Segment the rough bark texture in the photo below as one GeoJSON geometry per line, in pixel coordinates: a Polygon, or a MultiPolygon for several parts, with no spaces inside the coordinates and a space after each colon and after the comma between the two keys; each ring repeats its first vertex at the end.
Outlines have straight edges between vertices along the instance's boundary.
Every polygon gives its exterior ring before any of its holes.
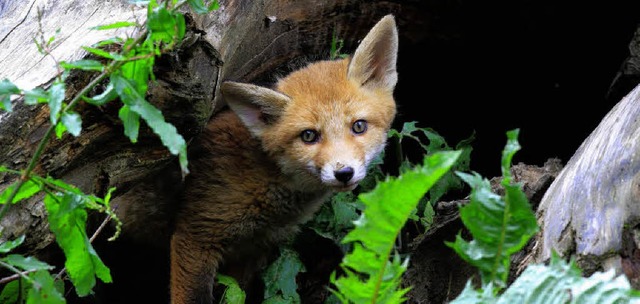
{"type": "Polygon", "coordinates": [[[546,193],[538,210],[538,219],[543,232],[539,235],[535,256],[536,261],[540,262],[549,260],[552,250],[563,256],[576,256],[578,263],[587,274],[600,270],[615,268],[622,274],[623,270],[635,282],[640,275],[637,271],[637,242],[635,237],[640,219],[640,140],[640,87],[637,87],[615,106],[586,140],[568,163],[566,167],[546,193]]]}
{"type": "MultiPolygon", "coordinates": [[[[452,119],[437,112],[411,111],[412,107],[423,108],[410,104],[415,97],[429,96],[423,87],[427,83],[433,91],[446,91],[445,97],[430,104],[445,101],[467,88],[474,100],[454,107],[470,107],[469,115],[476,116],[477,96],[487,89],[470,76],[493,68],[495,57],[506,56],[510,61],[509,75],[515,62],[520,64],[522,50],[494,55],[489,48],[476,54],[466,46],[448,62],[442,59],[451,46],[496,44],[500,37],[488,37],[475,24],[466,32],[461,23],[471,17],[471,23],[483,21],[486,17],[472,14],[479,6],[448,2],[410,0],[406,1],[222,0],[220,9],[208,15],[189,15],[187,39],[178,50],[159,59],[155,69],[157,82],[151,83],[147,99],[163,111],[165,116],[187,140],[199,134],[207,120],[225,103],[217,98],[217,86],[223,79],[267,84],[311,60],[328,59],[330,42],[334,34],[344,40],[343,53],[350,53],[361,38],[382,15],[393,13],[400,28],[401,43],[399,59],[407,71],[412,64],[417,66],[413,73],[427,77],[406,77],[398,85],[417,87],[414,91],[404,90],[404,120],[417,114],[436,121],[440,115],[450,124],[452,119]],[[440,67],[442,73],[430,77],[423,66],[424,62],[440,67]],[[448,78],[460,78],[446,87],[438,88],[437,82],[448,78]],[[485,61],[476,69],[466,66],[485,61]],[[464,34],[477,38],[463,41],[464,34]]],[[[545,261],[551,247],[567,255],[578,253],[587,272],[613,266],[626,273],[637,288],[640,280],[638,241],[639,166],[640,106],[637,88],[608,115],[571,160],[545,197],[539,212],[543,233],[514,259],[513,277],[532,261],[545,261]],[[581,229],[593,225],[600,230],[581,229]]],[[[62,139],[51,141],[35,171],[71,182],[86,192],[102,196],[109,187],[118,187],[114,200],[144,199],[137,187],[141,181],[160,172],[175,177],[174,159],[151,131],[143,127],[137,144],[131,144],[123,134],[116,103],[101,107],[78,105],[83,118],[83,132],[77,139],[67,134],[62,139]]],[[[87,55],[79,48],[120,33],[134,35],[135,31],[91,31],[89,27],[124,20],[144,20],[145,9],[133,7],[126,1],[9,1],[0,2],[0,79],[7,77],[22,88],[46,87],[58,73],[52,60],[39,54],[32,40],[39,30],[37,8],[43,6],[42,27],[46,39],[60,28],[53,43],[55,59],[71,61],[87,55]]],[[[454,298],[475,271],[460,260],[442,241],[451,241],[462,227],[456,211],[460,201],[438,204],[435,228],[410,242],[411,266],[405,276],[406,284],[414,287],[408,295],[411,303],[438,303],[454,298]]],[[[105,298],[90,297],[74,300],[81,303],[114,302],[135,294],[150,302],[166,300],[165,281],[166,269],[155,267],[164,262],[162,254],[148,248],[133,251],[128,243],[116,245],[104,243],[96,246],[108,266],[118,261],[108,251],[127,250],[127,261],[112,269],[128,275],[133,270],[142,274],[152,287],[144,289],[140,280],[114,276],[118,290],[100,285],[96,291],[105,298]]],[[[13,113],[0,112],[0,163],[16,169],[25,168],[49,124],[49,116],[46,107],[23,106],[17,99],[13,113]]],[[[0,240],[12,239],[28,232],[26,244],[20,248],[26,254],[52,252],[43,254],[54,260],[60,258],[48,228],[40,196],[12,207],[0,223],[0,240]]],[[[321,303],[329,294],[325,288],[328,276],[341,257],[339,250],[325,241],[309,238],[303,247],[313,253],[301,257],[309,270],[298,278],[303,303],[321,303]]],[[[537,203],[560,169],[559,161],[550,161],[542,167],[520,165],[514,167],[514,177],[522,182],[531,201],[537,203]]],[[[638,33],[630,46],[631,54],[611,88],[609,98],[616,101],[637,84],[638,33]]],[[[93,78],[91,73],[73,72],[67,80],[67,96],[72,96],[93,78]]],[[[11,184],[15,177],[0,174],[0,191],[11,184]]],[[[504,91],[507,95],[514,90],[530,90],[507,81],[504,91]]],[[[543,22],[533,18],[522,28],[538,28],[543,22]]],[[[501,150],[502,134],[493,134],[501,141],[495,145],[495,151],[501,150]]],[[[509,112],[495,121],[510,117],[522,118],[509,112]]],[[[580,72],[572,71],[567,78],[576,78],[580,72]]],[[[90,95],[100,93],[103,87],[99,85],[90,95]]],[[[542,124],[537,117],[533,129],[542,124]]],[[[544,160],[550,152],[537,156],[544,160]]],[[[527,44],[515,44],[525,50],[527,44]]],[[[522,43],[530,38],[523,34],[522,43]]]]}

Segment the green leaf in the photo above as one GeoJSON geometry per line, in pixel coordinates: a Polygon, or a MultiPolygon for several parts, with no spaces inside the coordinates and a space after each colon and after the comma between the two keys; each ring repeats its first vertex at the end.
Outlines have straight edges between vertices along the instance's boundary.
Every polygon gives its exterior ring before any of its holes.
{"type": "Polygon", "coordinates": [[[70,133],[75,137],[79,136],[82,128],[81,124],[82,124],[81,118],[79,114],[70,112],[66,112],[62,114],[61,121],[69,132],[70,133]]]}
{"type": "Polygon", "coordinates": [[[128,62],[121,67],[121,72],[123,77],[130,80],[136,87],[136,89],[141,96],[145,96],[148,88],[149,77],[152,73],[153,66],[154,62],[153,57],[146,59],[142,59],[128,62]]]}
{"type": "Polygon", "coordinates": [[[104,67],[101,62],[95,60],[81,59],[83,60],[79,60],[69,63],[62,61],[60,64],[63,68],[68,69],[78,69],[88,71],[98,71],[102,72],[104,69],[104,67]]]}
{"type": "Polygon", "coordinates": [[[6,241],[0,244],[0,253],[7,253],[23,243],[25,239],[25,235],[23,235],[18,238],[12,241],[6,241]]]}
{"type": "MultiPolygon", "coordinates": [[[[16,203],[22,200],[29,198],[40,191],[41,185],[37,183],[30,179],[21,185],[21,186],[15,197],[13,198],[12,203],[16,203]]],[[[0,204],[4,204],[8,202],[9,197],[17,185],[17,182],[12,185],[6,188],[0,195],[0,204]]]]}
{"type": "Polygon", "coordinates": [[[133,26],[137,26],[137,23],[133,22],[121,21],[117,22],[116,22],[109,24],[92,27],[89,29],[96,30],[104,30],[120,28],[133,26]]]}
{"type": "Polygon", "coordinates": [[[507,136],[508,140],[502,154],[501,168],[503,177],[503,184],[509,184],[511,179],[511,174],[510,170],[512,159],[515,153],[521,149],[521,147],[517,140],[519,133],[519,129],[515,129],[507,132],[507,136]]]}
{"type": "Polygon", "coordinates": [[[12,254],[5,257],[0,259],[0,260],[13,266],[24,271],[34,270],[50,270],[54,268],[54,267],[47,264],[33,257],[25,257],[21,255],[16,254],[12,254]]]}
{"type": "Polygon", "coordinates": [[[111,101],[117,99],[118,95],[112,83],[109,83],[105,89],[102,93],[92,97],[90,98],[85,96],[81,97],[87,102],[94,105],[99,106],[103,105],[111,101]]]}
{"type": "Polygon", "coordinates": [[[173,13],[162,5],[152,9],[148,15],[147,24],[150,33],[150,37],[152,41],[158,42],[171,43],[179,41],[183,38],[186,28],[184,17],[181,13],[173,13]]]}
{"type": "Polygon", "coordinates": [[[208,9],[209,11],[218,10],[220,6],[218,0],[213,0],[208,7],[208,9]]]}
{"type": "Polygon", "coordinates": [[[123,105],[119,111],[119,117],[123,123],[124,131],[125,135],[129,138],[132,143],[136,143],[138,135],[139,127],[139,115],[136,113],[131,111],[129,106],[123,105]]]}
{"type": "Polygon", "coordinates": [[[203,0],[187,0],[187,2],[193,11],[197,13],[198,14],[205,14],[209,12],[211,12],[205,4],[203,0]]]}
{"type": "Polygon", "coordinates": [[[176,128],[172,124],[166,123],[162,114],[159,110],[149,103],[140,95],[136,89],[136,85],[129,80],[117,74],[112,74],[111,79],[121,99],[125,105],[129,106],[131,111],[140,115],[151,128],[160,138],[162,142],[169,150],[174,155],[178,155],[183,174],[188,174],[188,167],[186,149],[186,143],[183,137],[178,133],[176,128]]]}
{"type": "Polygon", "coordinates": [[[50,110],[50,115],[51,123],[55,125],[57,123],[58,119],[59,112],[61,111],[63,102],[65,98],[65,86],[64,82],[54,82],[48,90],[49,99],[48,103],[50,110]]]}
{"type": "Polygon", "coordinates": [[[282,248],[280,257],[269,266],[263,275],[263,280],[265,283],[265,292],[264,299],[268,300],[272,298],[281,298],[287,302],[285,303],[300,303],[300,298],[297,292],[296,276],[300,272],[305,272],[304,267],[295,251],[287,248],[282,248]]]}
{"type": "Polygon", "coordinates": [[[10,96],[14,94],[20,94],[21,90],[6,78],[0,81],[0,109],[3,109],[7,111],[12,111],[12,106],[10,96]]]}
{"type": "Polygon", "coordinates": [[[218,283],[227,286],[223,296],[225,303],[232,304],[241,304],[245,303],[246,295],[244,291],[240,287],[235,279],[229,276],[224,275],[220,274],[217,274],[216,279],[218,283]]]}
{"type": "Polygon", "coordinates": [[[57,288],[53,277],[46,271],[41,270],[34,273],[29,276],[34,279],[35,282],[33,287],[29,291],[27,299],[27,304],[61,304],[66,302],[65,298],[57,288]],[[36,283],[39,286],[35,286],[36,283]]]}
{"type": "Polygon", "coordinates": [[[56,124],[55,131],[56,137],[59,139],[61,139],[64,134],[65,131],[67,131],[67,129],[65,125],[61,122],[59,122],[56,124]]]}
{"type": "Polygon", "coordinates": [[[18,303],[19,298],[24,299],[26,295],[26,288],[24,283],[20,284],[21,283],[17,280],[9,282],[5,285],[0,294],[0,303],[18,303]]]}
{"type": "Polygon", "coordinates": [[[83,46],[82,48],[88,52],[100,57],[103,57],[108,59],[119,60],[126,60],[126,57],[123,56],[117,53],[109,52],[107,52],[101,49],[83,46]]]}
{"type": "Polygon", "coordinates": [[[67,193],[68,194],[53,196],[49,194],[45,195],[44,203],[48,213],[50,229],[56,235],[56,241],[65,254],[66,258],[65,266],[78,295],[83,296],[88,295],[91,291],[96,282],[95,276],[105,282],[111,282],[111,277],[109,269],[105,266],[94,250],[86,234],[86,227],[87,213],[83,206],[83,198],[79,195],[67,193]]]}
{"type": "MultiPolygon", "coordinates": [[[[467,281],[465,287],[458,297],[449,303],[454,304],[481,304],[496,303],[496,298],[494,295],[494,291],[493,286],[491,283],[482,290],[480,291],[474,290],[471,281],[467,281]]],[[[521,304],[517,302],[513,303],[521,304]]]]}
{"type": "Polygon", "coordinates": [[[514,303],[573,303],[577,304],[586,303],[637,303],[640,298],[631,287],[625,275],[616,275],[614,269],[604,272],[597,272],[587,278],[583,277],[574,262],[566,263],[553,253],[549,266],[530,264],[524,271],[499,298],[495,303],[501,304],[514,303]]]}
{"type": "Polygon", "coordinates": [[[120,44],[120,45],[124,43],[124,40],[120,37],[112,37],[98,42],[92,45],[92,47],[97,48],[108,45],[115,44],[120,44]]]}
{"type": "Polygon", "coordinates": [[[503,173],[505,173],[502,183],[506,194],[502,197],[492,192],[490,181],[476,173],[472,174],[457,172],[458,176],[471,186],[470,203],[460,208],[460,218],[473,237],[472,242],[467,242],[458,235],[454,243],[447,242],[464,260],[479,268],[483,284],[493,283],[496,287],[504,287],[509,273],[510,256],[523,248],[531,237],[538,231],[537,221],[525,195],[518,185],[509,184],[509,169],[513,155],[519,148],[517,141],[517,132],[508,132],[509,139],[503,153],[502,166],[503,173]]]}
{"type": "Polygon", "coordinates": [[[41,88],[35,88],[31,90],[29,90],[24,92],[25,99],[24,100],[26,104],[30,105],[34,105],[40,103],[48,103],[48,102],[50,98],[49,94],[41,88]]]}
{"type": "Polygon", "coordinates": [[[359,303],[372,303],[374,298],[380,303],[398,303],[402,301],[408,289],[399,289],[401,276],[407,266],[408,260],[402,261],[397,254],[391,259],[393,248],[397,236],[423,196],[455,163],[461,152],[457,151],[443,151],[425,157],[423,165],[404,172],[397,178],[390,177],[386,181],[379,183],[373,191],[359,195],[359,199],[365,206],[363,213],[355,223],[355,227],[341,242],[354,242],[354,250],[343,258],[341,267],[347,275],[337,278],[333,274],[331,281],[339,289],[333,293],[344,302],[348,298],[350,302],[359,303]]]}

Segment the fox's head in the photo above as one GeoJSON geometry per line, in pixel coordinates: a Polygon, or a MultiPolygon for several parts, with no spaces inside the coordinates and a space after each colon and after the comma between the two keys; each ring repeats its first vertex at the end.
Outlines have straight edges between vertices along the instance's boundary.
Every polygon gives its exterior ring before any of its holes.
{"type": "Polygon", "coordinates": [[[397,80],[396,66],[398,43],[398,34],[393,16],[387,15],[376,24],[362,41],[351,58],[332,61],[319,61],[292,73],[278,81],[275,90],[249,84],[226,82],[222,84],[221,91],[230,108],[235,112],[253,135],[261,140],[264,150],[277,161],[282,171],[303,187],[322,187],[340,191],[353,190],[366,175],[368,164],[384,149],[388,131],[396,113],[396,108],[393,93],[397,80]]]}

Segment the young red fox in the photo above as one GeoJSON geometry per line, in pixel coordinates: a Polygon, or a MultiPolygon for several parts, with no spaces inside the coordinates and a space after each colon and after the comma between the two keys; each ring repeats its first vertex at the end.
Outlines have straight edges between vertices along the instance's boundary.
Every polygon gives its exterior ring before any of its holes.
{"type": "Polygon", "coordinates": [[[393,16],[389,15],[380,20],[366,36],[350,59],[315,62],[278,81],[274,89],[234,82],[222,83],[221,92],[230,109],[215,115],[196,144],[201,151],[200,156],[190,160],[193,171],[187,178],[181,205],[175,219],[175,229],[171,238],[171,302],[175,304],[190,303],[211,303],[214,278],[220,265],[253,250],[260,250],[261,246],[281,242],[295,233],[297,225],[307,221],[333,191],[352,191],[365,176],[368,164],[384,149],[388,131],[396,112],[393,92],[397,81],[396,62],[398,43],[398,34],[393,16]]]}

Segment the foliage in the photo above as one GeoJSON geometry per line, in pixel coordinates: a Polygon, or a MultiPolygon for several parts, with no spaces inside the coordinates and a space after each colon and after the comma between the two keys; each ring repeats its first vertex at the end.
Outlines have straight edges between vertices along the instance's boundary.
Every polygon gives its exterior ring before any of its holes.
{"type": "Polygon", "coordinates": [[[472,174],[457,172],[460,177],[471,186],[470,203],[460,208],[460,218],[473,237],[473,241],[467,242],[458,234],[454,243],[447,243],[466,261],[479,268],[483,284],[492,283],[497,286],[501,287],[505,286],[509,272],[510,256],[523,248],[527,242],[538,230],[535,216],[525,195],[518,185],[512,184],[510,169],[512,156],[521,148],[517,142],[518,130],[514,130],[507,133],[508,141],[502,155],[502,170],[503,178],[501,184],[505,190],[505,196],[502,197],[492,192],[489,181],[476,173],[472,174]]]}
{"type": "MultiPolygon", "coordinates": [[[[86,232],[87,210],[96,210],[107,214],[107,220],[112,219],[119,223],[109,205],[110,196],[114,189],[110,189],[103,198],[83,193],[80,189],[52,177],[42,177],[32,172],[53,133],[59,140],[66,132],[77,138],[82,133],[82,119],[79,113],[74,112],[74,107],[81,101],[100,106],[118,99],[122,102],[119,113],[126,135],[132,143],[136,143],[141,119],[155,132],[170,152],[178,157],[183,174],[188,174],[185,141],[173,125],[165,121],[161,112],[145,99],[149,80],[154,80],[153,67],[156,57],[172,50],[183,39],[186,29],[184,15],[177,10],[186,2],[171,1],[159,2],[153,0],[143,3],[148,6],[146,24],[122,21],[91,28],[95,30],[110,30],[125,27],[134,26],[144,29],[139,37],[113,38],[82,48],[100,60],[86,59],[69,62],[57,61],[51,53],[51,44],[56,36],[45,39],[42,28],[34,40],[39,51],[44,55],[52,57],[62,72],[48,88],[20,89],[8,79],[0,80],[0,110],[13,111],[13,97],[22,97],[26,105],[45,104],[49,109],[49,119],[51,123],[27,167],[22,170],[16,170],[0,165],[0,173],[19,176],[15,182],[0,193],[0,220],[11,205],[34,196],[42,197],[48,214],[49,226],[66,257],[65,268],[54,277],[49,273],[54,267],[30,257],[9,253],[23,243],[25,236],[0,244],[0,265],[15,273],[20,280],[7,283],[0,295],[3,304],[25,301],[31,303],[64,303],[64,287],[59,279],[66,270],[79,296],[85,296],[91,293],[97,279],[107,282],[111,281],[110,271],[96,253],[86,232]],[[89,84],[73,96],[66,96],[66,78],[73,69],[98,73],[89,84]],[[108,78],[103,92],[95,96],[87,96],[91,90],[108,78]],[[107,51],[102,47],[118,44],[120,52],[107,51]]],[[[218,8],[218,1],[212,1],[208,6],[201,0],[188,0],[188,5],[197,13],[206,13],[218,8]]],[[[42,14],[39,9],[38,18],[41,23],[42,14]]]]}
{"type": "Polygon", "coordinates": [[[218,274],[216,278],[217,283],[221,284],[227,287],[225,290],[222,300],[224,300],[223,304],[224,303],[233,304],[245,303],[246,294],[240,287],[235,279],[229,276],[218,274]]]}
{"type": "Polygon", "coordinates": [[[342,241],[354,244],[353,250],[343,258],[341,266],[346,275],[338,277],[334,272],[330,281],[338,288],[332,292],[343,302],[366,303],[399,303],[408,289],[399,289],[401,275],[407,267],[408,259],[402,260],[396,251],[391,259],[396,238],[402,228],[420,199],[437,181],[446,172],[451,168],[460,155],[460,151],[450,152],[439,152],[425,158],[423,164],[405,172],[397,178],[391,177],[377,185],[373,191],[359,195],[359,199],[365,206],[363,213],[355,223],[355,227],[342,241]]]}
{"type": "Polygon", "coordinates": [[[304,267],[297,254],[294,250],[287,248],[282,248],[280,257],[273,263],[269,266],[263,275],[263,279],[265,283],[264,304],[296,304],[300,303],[300,298],[297,292],[297,288],[296,277],[299,272],[305,272],[304,267]]]}
{"type": "Polygon", "coordinates": [[[580,270],[573,261],[566,262],[554,254],[548,266],[531,264],[524,271],[501,295],[497,296],[493,284],[488,284],[481,290],[474,290],[469,281],[461,294],[452,302],[457,304],[490,303],[506,304],[511,303],[570,303],[574,304],[585,303],[640,303],[640,293],[632,289],[625,275],[616,276],[614,269],[604,272],[597,272],[587,278],[583,277],[580,270]]]}
{"type": "Polygon", "coordinates": [[[510,169],[512,157],[520,148],[517,138],[519,129],[507,132],[508,141],[503,151],[501,166],[503,177],[501,183],[505,190],[503,197],[493,193],[488,181],[477,174],[456,173],[472,187],[470,203],[460,208],[460,215],[464,225],[472,234],[474,240],[466,241],[458,235],[454,243],[447,243],[466,261],[480,270],[482,284],[479,290],[474,289],[470,280],[460,295],[451,303],[626,303],[640,301],[640,293],[631,289],[629,282],[624,275],[616,277],[614,269],[605,273],[597,272],[585,279],[573,261],[567,263],[554,253],[549,266],[531,264],[523,272],[506,290],[510,264],[510,256],[521,249],[538,230],[536,218],[519,184],[512,183],[510,169]]]}

